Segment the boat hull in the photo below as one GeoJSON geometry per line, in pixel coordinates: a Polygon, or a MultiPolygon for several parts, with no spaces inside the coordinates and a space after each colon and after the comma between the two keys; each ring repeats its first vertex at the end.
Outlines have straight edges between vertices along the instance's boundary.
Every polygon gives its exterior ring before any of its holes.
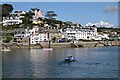
{"type": "Polygon", "coordinates": [[[43,48],[43,50],[50,50],[50,51],[54,49],[52,48],[43,48]]]}
{"type": "Polygon", "coordinates": [[[5,52],[7,51],[10,51],[10,49],[2,49],[0,50],[5,52]]]}
{"type": "Polygon", "coordinates": [[[77,60],[75,60],[64,60],[64,62],[73,62],[77,60]]]}

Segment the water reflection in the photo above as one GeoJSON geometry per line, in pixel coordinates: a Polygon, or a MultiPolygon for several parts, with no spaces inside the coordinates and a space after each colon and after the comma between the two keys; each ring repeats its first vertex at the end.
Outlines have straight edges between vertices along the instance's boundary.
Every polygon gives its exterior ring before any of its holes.
{"type": "Polygon", "coordinates": [[[6,53],[3,53],[3,77],[6,78],[31,78],[29,77],[38,78],[77,78],[87,78],[85,77],[97,78],[101,77],[102,78],[111,78],[116,77],[117,79],[118,67],[118,52],[117,47],[101,47],[97,48],[60,48],[56,48],[52,50],[54,51],[45,51],[42,49],[14,49],[10,52],[6,53]],[[68,56],[71,55],[75,57],[77,61],[76,62],[66,63],[63,61],[66,57],[67,56],[68,56]]]}

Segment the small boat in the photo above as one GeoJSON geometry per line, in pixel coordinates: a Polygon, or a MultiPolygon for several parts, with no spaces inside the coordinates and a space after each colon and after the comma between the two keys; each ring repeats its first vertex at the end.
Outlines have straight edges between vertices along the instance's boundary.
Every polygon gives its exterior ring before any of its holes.
{"type": "Polygon", "coordinates": [[[6,46],[7,45],[2,44],[1,51],[11,51],[10,47],[6,46]]]}
{"type": "Polygon", "coordinates": [[[70,56],[66,57],[67,58],[63,61],[66,62],[71,62],[76,61],[74,57],[73,56],[70,56]]]}
{"type": "Polygon", "coordinates": [[[3,51],[10,51],[12,50],[8,47],[6,48],[4,47],[0,50],[3,51]]]}
{"type": "Polygon", "coordinates": [[[53,50],[53,48],[43,48],[43,50],[53,50]]]}

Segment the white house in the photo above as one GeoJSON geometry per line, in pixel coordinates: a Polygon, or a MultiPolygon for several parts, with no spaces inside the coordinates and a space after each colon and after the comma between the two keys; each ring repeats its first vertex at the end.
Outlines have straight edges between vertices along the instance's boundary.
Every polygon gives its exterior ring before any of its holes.
{"type": "Polygon", "coordinates": [[[26,13],[25,11],[17,10],[18,11],[13,11],[15,12],[10,15],[15,16],[17,16],[20,20],[20,18],[24,18],[23,14],[27,14],[26,13]]]}
{"type": "Polygon", "coordinates": [[[40,33],[39,28],[40,27],[36,26],[31,29],[27,29],[25,30],[26,34],[25,32],[26,37],[29,37],[30,39],[30,44],[35,44],[40,43],[46,41],[48,41],[48,34],[44,32],[45,33],[40,33]]]}
{"type": "Polygon", "coordinates": [[[108,34],[102,34],[102,38],[105,39],[109,39],[108,34]]]}
{"type": "Polygon", "coordinates": [[[93,40],[91,39],[97,40],[101,40],[101,36],[99,34],[98,36],[97,28],[95,27],[89,26],[91,27],[82,27],[78,29],[73,28],[75,29],[67,28],[67,29],[64,33],[63,31],[64,37],[64,38],[78,40],[82,39],[85,40],[93,40]]]}
{"type": "Polygon", "coordinates": [[[14,19],[11,19],[7,20],[3,20],[3,26],[9,25],[18,24],[22,23],[22,20],[14,19]]]}
{"type": "Polygon", "coordinates": [[[47,33],[41,33],[37,35],[31,35],[30,38],[30,44],[35,44],[43,42],[48,40],[47,35],[47,33]]]}
{"type": "Polygon", "coordinates": [[[8,25],[21,24],[23,21],[20,19],[25,17],[21,15],[24,14],[26,14],[26,12],[24,11],[17,10],[19,11],[15,11],[14,13],[11,13],[9,17],[3,17],[3,23],[2,21],[3,25],[4,26],[8,25]]]}
{"type": "Polygon", "coordinates": [[[26,38],[28,40],[27,43],[29,41],[30,44],[36,44],[46,41],[48,41],[48,33],[42,32],[42,34],[39,30],[39,27],[37,26],[35,26],[31,29],[21,29],[15,30],[14,35],[14,42],[17,43],[21,43],[22,44],[24,39],[26,38]]]}

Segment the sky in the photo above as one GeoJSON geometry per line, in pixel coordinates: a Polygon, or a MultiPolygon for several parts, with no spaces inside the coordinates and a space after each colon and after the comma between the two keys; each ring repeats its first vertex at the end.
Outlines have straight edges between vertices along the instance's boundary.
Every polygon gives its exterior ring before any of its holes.
{"type": "Polygon", "coordinates": [[[51,10],[55,12],[58,16],[56,17],[58,20],[67,21],[71,21],[75,23],[80,23],[81,25],[85,25],[89,23],[99,23],[101,21],[111,24],[116,25],[118,24],[118,18],[117,9],[116,9],[118,5],[118,3],[116,2],[5,2],[3,3],[8,3],[13,5],[14,9],[13,12],[17,10],[29,11],[31,9],[29,8],[34,8],[36,7],[42,10],[44,16],[46,12],[51,10]]]}

